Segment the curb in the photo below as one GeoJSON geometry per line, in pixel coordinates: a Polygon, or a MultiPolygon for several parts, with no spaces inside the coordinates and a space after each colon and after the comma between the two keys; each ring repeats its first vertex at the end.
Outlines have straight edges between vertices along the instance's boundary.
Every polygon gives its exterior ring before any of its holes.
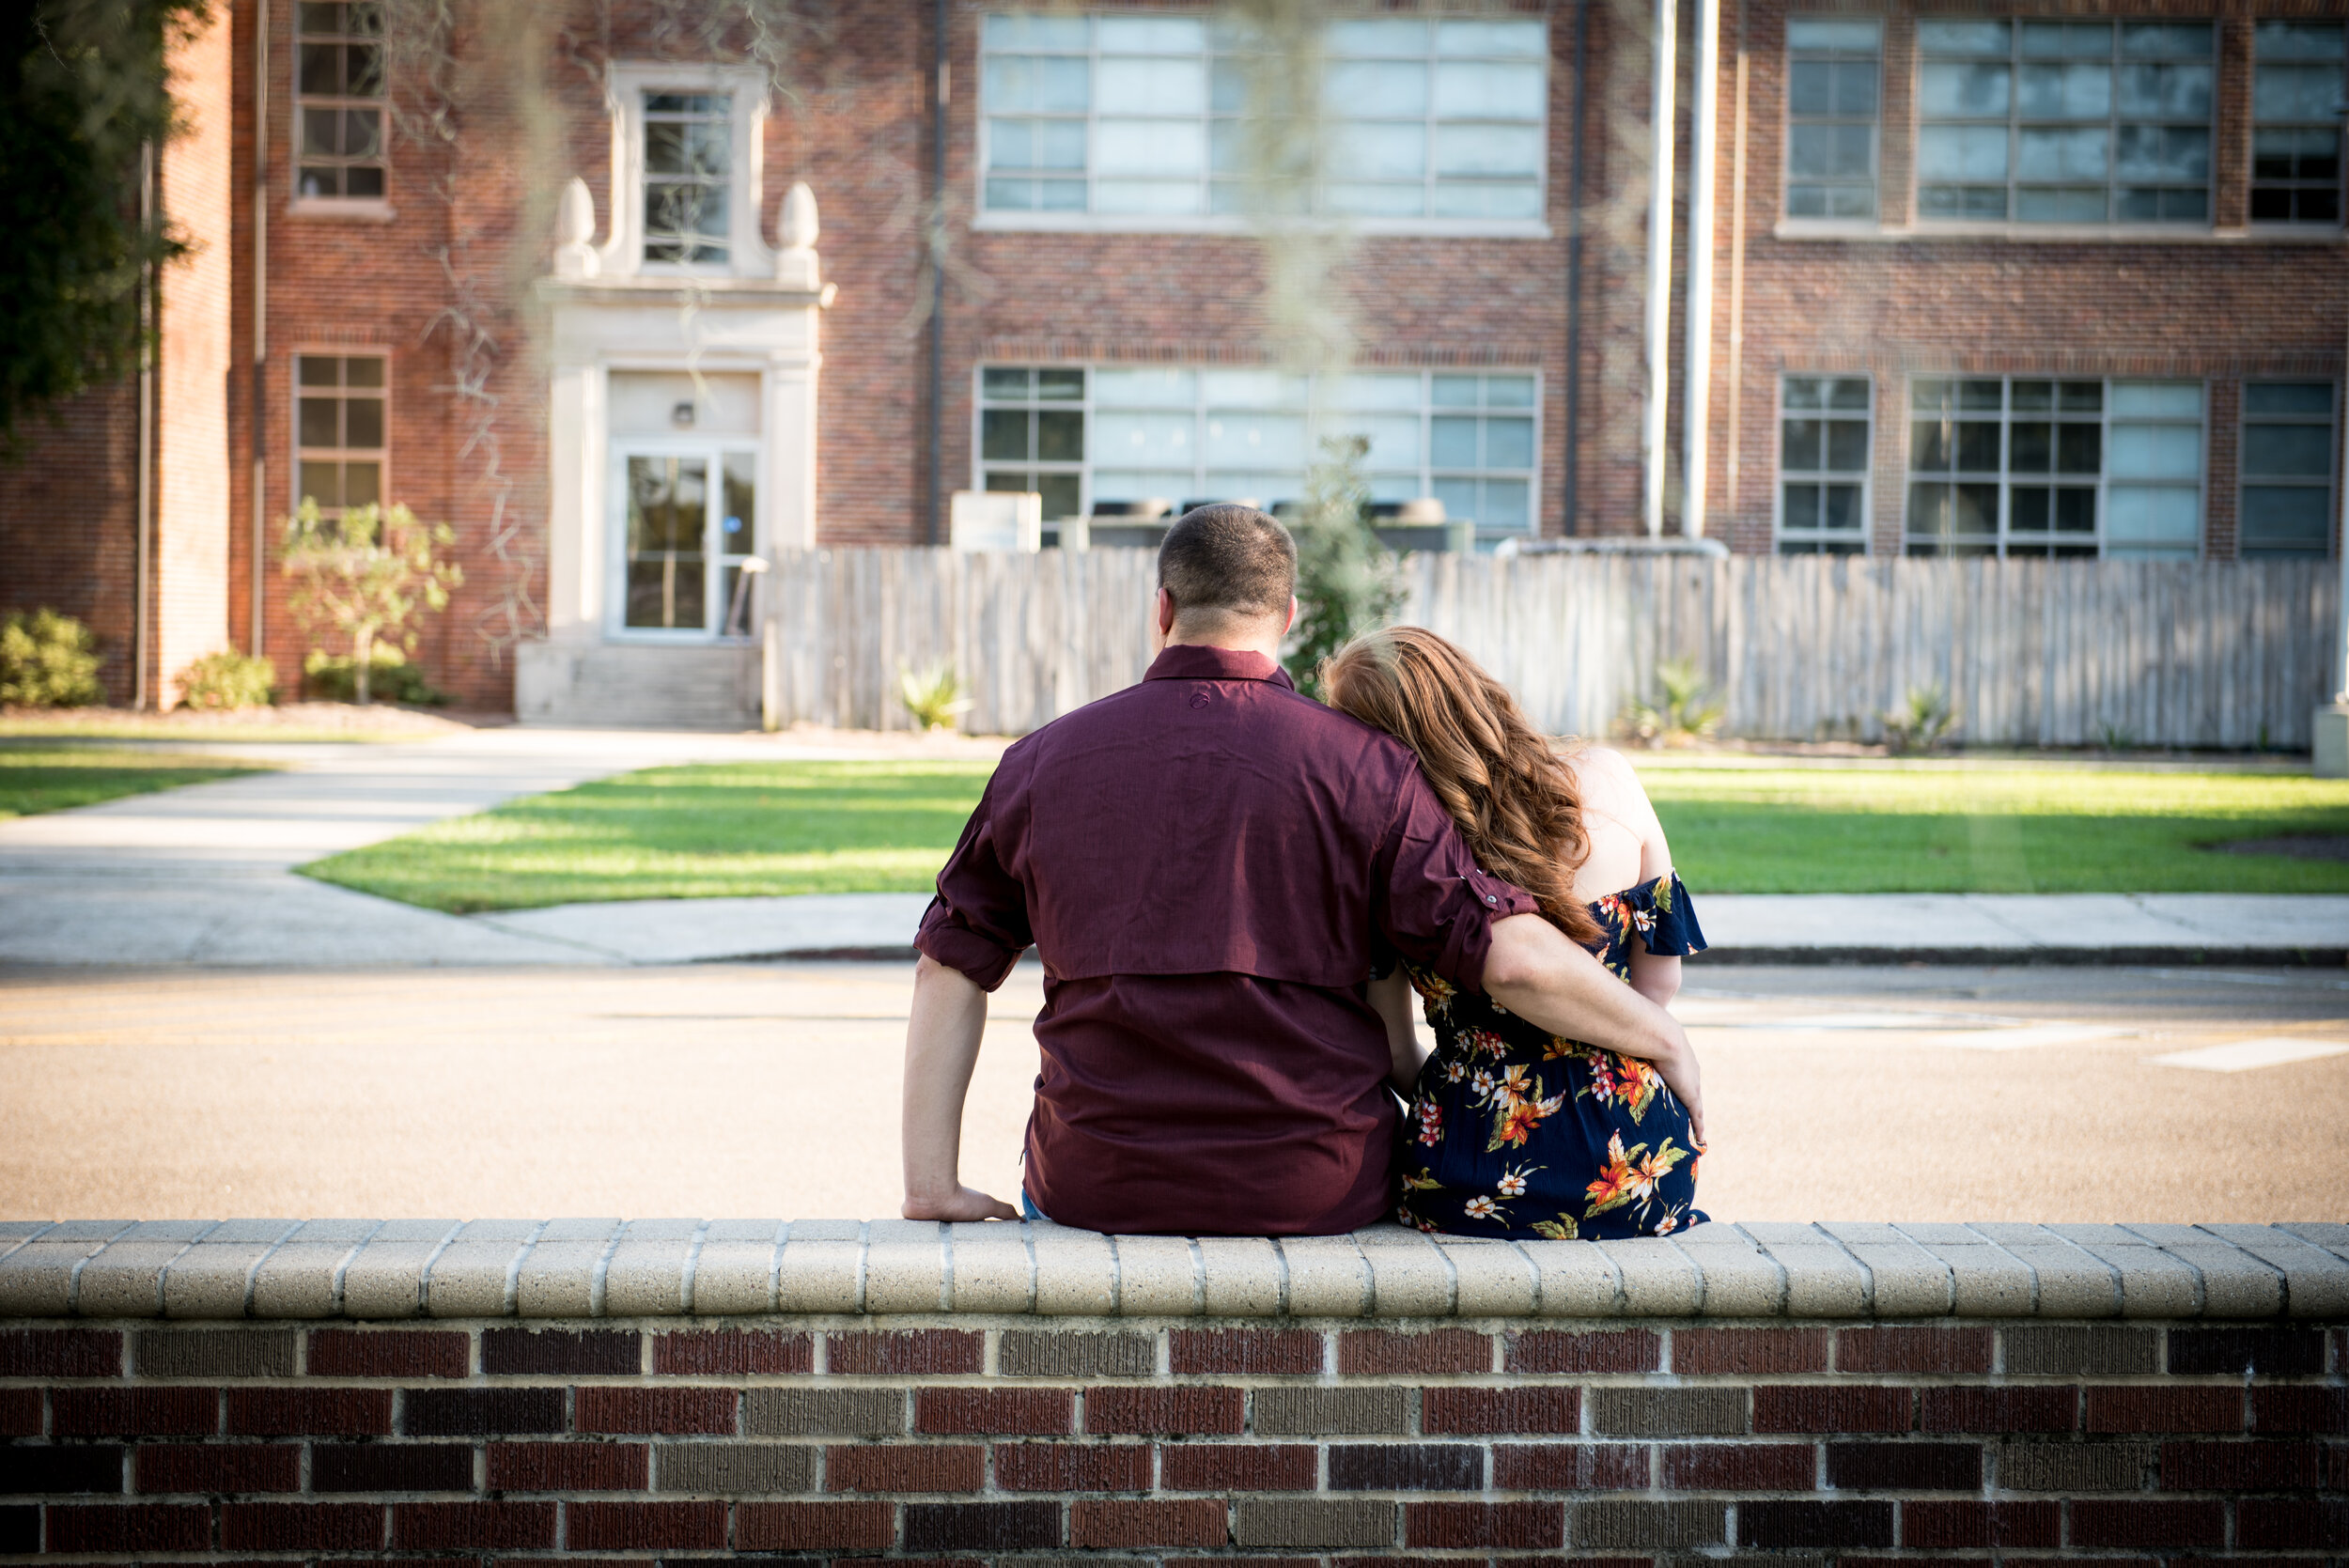
{"type": "MultiPolygon", "coordinates": [[[[1963,967],[2199,967],[2219,965],[2297,968],[2349,968],[2349,946],[2217,950],[2206,947],[2166,946],[2081,947],[1710,947],[1700,957],[1711,964],[1818,968],[1911,965],[1963,967]]],[[[912,962],[919,956],[916,948],[907,945],[803,949],[723,955],[687,960],[692,963],[912,962]]]]}

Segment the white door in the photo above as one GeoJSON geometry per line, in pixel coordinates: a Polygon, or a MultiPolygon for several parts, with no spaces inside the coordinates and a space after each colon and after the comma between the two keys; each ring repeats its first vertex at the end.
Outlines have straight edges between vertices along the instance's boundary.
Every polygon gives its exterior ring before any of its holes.
{"type": "Polygon", "coordinates": [[[614,633],[630,640],[693,641],[749,637],[754,629],[752,577],[741,567],[758,546],[759,454],[733,443],[664,440],[614,443],[613,493],[615,500],[614,633]]]}

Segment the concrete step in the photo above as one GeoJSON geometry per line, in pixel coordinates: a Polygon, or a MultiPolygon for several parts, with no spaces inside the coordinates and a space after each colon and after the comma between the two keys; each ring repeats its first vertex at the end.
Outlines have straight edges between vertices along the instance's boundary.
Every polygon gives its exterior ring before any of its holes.
{"type": "Polygon", "coordinates": [[[756,726],[759,721],[757,648],[738,644],[522,644],[517,648],[517,718],[523,723],[729,730],[756,726]]]}

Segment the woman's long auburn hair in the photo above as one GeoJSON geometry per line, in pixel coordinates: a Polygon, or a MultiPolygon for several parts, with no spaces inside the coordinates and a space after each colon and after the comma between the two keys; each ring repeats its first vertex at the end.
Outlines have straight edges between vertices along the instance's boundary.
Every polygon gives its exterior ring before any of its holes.
{"type": "Polygon", "coordinates": [[[1423,775],[1458,827],[1479,866],[1534,895],[1544,915],[1577,942],[1595,943],[1605,933],[1573,891],[1574,874],[1590,853],[1575,774],[1527,721],[1508,691],[1457,646],[1434,632],[1416,627],[1392,627],[1357,637],[1322,663],[1319,683],[1330,706],[1398,738],[1416,753],[1423,775]]]}

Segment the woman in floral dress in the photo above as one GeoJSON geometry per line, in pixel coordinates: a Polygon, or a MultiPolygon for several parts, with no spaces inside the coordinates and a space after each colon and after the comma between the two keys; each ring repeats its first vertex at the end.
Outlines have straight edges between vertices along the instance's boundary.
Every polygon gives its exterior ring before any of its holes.
{"type": "MultiPolygon", "coordinates": [[[[1408,963],[1371,986],[1371,999],[1387,1021],[1398,1091],[1408,1095],[1400,1219],[1423,1230],[1488,1236],[1605,1239],[1672,1233],[1708,1218],[1693,1206],[1703,1115],[1693,1057],[1657,1063],[1554,1036],[1508,1013],[1483,992],[1462,990],[1408,963]],[[1416,989],[1439,1044],[1423,1063],[1411,1023],[1410,992],[1416,989]]],[[[1419,628],[1392,628],[1357,639],[1325,663],[1321,677],[1330,704],[1409,744],[1483,867],[1534,894],[1546,917],[1650,1001],[1667,1004],[1678,988],[1680,961],[1705,945],[1655,813],[1631,768],[1618,753],[1590,746],[1563,758],[1526,722],[1508,691],[1449,641],[1419,628]]]]}

